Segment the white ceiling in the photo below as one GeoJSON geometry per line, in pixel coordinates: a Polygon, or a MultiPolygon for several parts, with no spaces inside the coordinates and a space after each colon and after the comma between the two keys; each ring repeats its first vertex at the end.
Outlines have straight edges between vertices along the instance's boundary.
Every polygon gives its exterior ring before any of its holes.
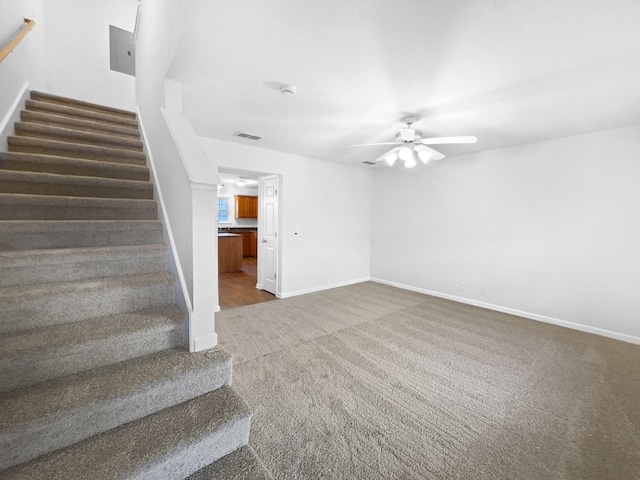
{"type": "Polygon", "coordinates": [[[183,83],[183,108],[199,135],[358,166],[365,160],[374,160],[387,150],[386,146],[353,148],[351,144],[392,141],[403,116],[415,112],[423,118],[414,125],[427,136],[477,135],[479,142],[474,145],[437,146],[439,151],[451,156],[640,123],[640,0],[324,0],[320,1],[282,0],[194,0],[186,10],[189,26],[167,76],[183,83]],[[298,93],[293,97],[282,96],[277,87],[283,83],[295,84],[298,93]],[[256,142],[232,136],[239,130],[265,137],[256,142]]]}

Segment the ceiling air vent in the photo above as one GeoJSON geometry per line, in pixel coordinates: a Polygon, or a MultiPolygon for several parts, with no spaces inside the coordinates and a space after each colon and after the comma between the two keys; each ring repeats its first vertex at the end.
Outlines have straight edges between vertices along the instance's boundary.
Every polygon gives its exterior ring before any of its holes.
{"type": "Polygon", "coordinates": [[[258,140],[262,139],[262,137],[257,135],[250,134],[245,132],[237,132],[233,135],[235,136],[252,140],[258,140]]]}
{"type": "Polygon", "coordinates": [[[361,163],[365,164],[370,165],[374,165],[377,163],[370,161],[364,161],[361,163]]]}

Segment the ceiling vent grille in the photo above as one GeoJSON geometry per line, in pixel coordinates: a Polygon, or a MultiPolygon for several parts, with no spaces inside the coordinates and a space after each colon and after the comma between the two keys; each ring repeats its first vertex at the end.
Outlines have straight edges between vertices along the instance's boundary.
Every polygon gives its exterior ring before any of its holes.
{"type": "Polygon", "coordinates": [[[257,135],[250,134],[245,132],[237,132],[233,135],[242,138],[244,138],[256,141],[262,139],[262,137],[257,135]]]}
{"type": "Polygon", "coordinates": [[[364,161],[361,163],[365,164],[370,165],[374,165],[377,163],[370,161],[364,161]]]}

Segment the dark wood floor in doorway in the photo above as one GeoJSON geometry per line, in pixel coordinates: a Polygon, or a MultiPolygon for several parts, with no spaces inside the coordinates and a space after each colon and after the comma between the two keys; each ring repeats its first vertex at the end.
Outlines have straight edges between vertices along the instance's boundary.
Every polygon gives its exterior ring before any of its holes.
{"type": "Polygon", "coordinates": [[[257,275],[257,259],[254,257],[244,257],[242,271],[219,274],[219,302],[222,310],[274,300],[277,298],[270,293],[262,290],[256,289],[257,275]]]}

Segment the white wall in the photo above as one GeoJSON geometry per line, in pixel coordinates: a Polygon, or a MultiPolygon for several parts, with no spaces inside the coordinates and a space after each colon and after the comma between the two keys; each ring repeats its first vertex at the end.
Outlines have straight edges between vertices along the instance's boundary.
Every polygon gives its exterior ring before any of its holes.
{"type": "Polygon", "coordinates": [[[21,24],[24,17],[35,19],[36,25],[15,50],[0,65],[0,120],[26,81],[30,82],[29,88],[46,92],[131,110],[135,109],[135,77],[110,70],[109,24],[131,31],[134,27],[137,8],[137,0],[111,0],[107,2],[96,0],[58,0],[54,1],[34,0],[3,0],[0,4],[0,41],[5,42],[21,24]]]}
{"type": "Polygon", "coordinates": [[[466,301],[486,303],[543,316],[542,320],[573,322],[590,331],[606,330],[628,340],[640,340],[640,247],[640,187],[640,126],[630,127],[452,158],[411,170],[386,169],[375,172],[374,185],[372,249],[372,277],[424,291],[459,297],[466,301]],[[459,282],[464,282],[464,292],[459,289],[459,282]],[[486,288],[486,295],[480,295],[480,288],[486,288]]]}
{"type": "Polygon", "coordinates": [[[284,153],[201,137],[202,144],[219,167],[272,173],[281,175],[280,213],[282,222],[282,252],[282,296],[288,296],[368,279],[370,275],[370,257],[372,173],[362,169],[284,153]],[[295,231],[300,232],[299,236],[294,236],[295,231]]]}
{"type": "MultiPolygon", "coordinates": [[[[46,24],[43,20],[44,16],[41,1],[37,0],[1,0],[0,5],[0,44],[4,45],[22,26],[24,17],[35,20],[36,24],[17,47],[0,64],[0,132],[4,126],[2,121],[11,109],[15,99],[17,98],[25,83],[29,82],[29,89],[42,89],[45,85],[45,30],[46,24]]],[[[12,123],[9,127],[13,132],[12,123]]],[[[0,145],[4,149],[7,145],[0,145]]]]}
{"type": "Polygon", "coordinates": [[[110,70],[109,24],[133,32],[138,4],[136,0],[57,0],[44,2],[46,29],[46,42],[47,92],[120,108],[131,110],[135,109],[135,77],[110,70]]]}
{"type": "Polygon", "coordinates": [[[140,116],[150,147],[150,152],[161,191],[187,287],[188,292],[193,292],[193,267],[192,208],[190,183],[160,109],[165,106],[165,76],[180,38],[181,29],[175,26],[181,24],[183,6],[179,1],[163,0],[142,2],[143,8],[136,48],[136,95],[140,116]]]}

